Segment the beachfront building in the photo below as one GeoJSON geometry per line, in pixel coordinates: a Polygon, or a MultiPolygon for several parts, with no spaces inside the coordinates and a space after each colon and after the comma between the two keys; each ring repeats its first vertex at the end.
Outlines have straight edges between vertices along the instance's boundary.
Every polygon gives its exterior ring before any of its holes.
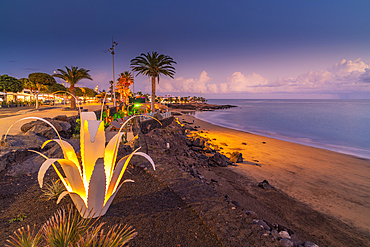
{"type": "Polygon", "coordinates": [[[21,90],[23,91],[17,93],[9,92],[0,92],[0,101],[3,102],[18,102],[16,101],[22,102],[26,102],[31,101],[33,96],[29,90],[25,89],[21,90]]]}
{"type": "MultiPolygon", "coordinates": [[[[22,91],[18,93],[8,92],[0,92],[0,102],[30,102],[35,101],[35,95],[31,93],[32,92],[28,89],[23,89],[22,91]]],[[[49,100],[53,100],[55,104],[69,102],[71,96],[70,96],[66,94],[59,93],[61,94],[52,94],[40,93],[38,97],[39,101],[44,102],[42,101],[49,100]]],[[[83,95],[85,96],[77,96],[76,98],[78,99],[79,103],[91,103],[96,102],[96,97],[90,97],[83,95]]]]}

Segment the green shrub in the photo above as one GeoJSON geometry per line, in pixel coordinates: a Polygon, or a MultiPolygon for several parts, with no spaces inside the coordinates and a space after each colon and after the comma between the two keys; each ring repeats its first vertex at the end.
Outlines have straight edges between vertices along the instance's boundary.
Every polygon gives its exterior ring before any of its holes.
{"type": "Polygon", "coordinates": [[[9,219],[9,223],[12,223],[16,221],[22,221],[26,218],[27,218],[26,214],[20,214],[22,215],[17,215],[17,216],[10,220],[9,219]]]}

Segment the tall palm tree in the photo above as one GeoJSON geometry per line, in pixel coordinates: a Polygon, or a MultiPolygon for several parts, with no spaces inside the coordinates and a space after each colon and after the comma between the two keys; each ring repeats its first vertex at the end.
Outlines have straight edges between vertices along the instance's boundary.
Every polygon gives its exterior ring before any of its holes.
{"type": "MultiPolygon", "coordinates": [[[[60,73],[58,74],[51,75],[54,77],[60,78],[69,83],[70,85],[69,91],[74,97],[76,89],[75,86],[80,80],[85,79],[93,80],[88,72],[90,71],[83,68],[79,69],[78,68],[78,67],[71,66],[71,69],[66,66],[65,65],[66,71],[59,69],[56,70],[60,73]]],[[[71,102],[71,109],[75,109],[76,108],[76,104],[75,99],[76,98],[72,97],[71,102]]]]}
{"type": "Polygon", "coordinates": [[[130,71],[125,71],[124,72],[119,74],[119,78],[117,83],[116,86],[117,90],[120,94],[120,99],[121,101],[126,100],[127,93],[130,85],[132,85],[133,81],[133,77],[130,71]],[[122,98],[123,94],[125,98],[125,99],[122,98]]]}
{"type": "Polygon", "coordinates": [[[139,76],[139,74],[145,75],[151,78],[152,86],[151,105],[151,109],[154,113],[155,93],[155,82],[157,77],[159,84],[159,78],[161,74],[174,78],[173,76],[175,73],[175,69],[171,64],[177,64],[172,58],[166,55],[160,54],[156,52],[149,52],[146,54],[142,53],[141,55],[131,60],[131,65],[135,67],[133,67],[133,71],[137,71],[139,76]]]}

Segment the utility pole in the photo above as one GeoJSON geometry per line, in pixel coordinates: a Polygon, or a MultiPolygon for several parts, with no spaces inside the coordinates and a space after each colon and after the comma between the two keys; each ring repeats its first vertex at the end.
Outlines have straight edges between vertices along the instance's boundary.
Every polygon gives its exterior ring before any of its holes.
{"type": "Polygon", "coordinates": [[[112,55],[113,67],[113,91],[112,89],[113,93],[113,106],[116,107],[116,103],[115,88],[115,80],[114,63],[114,56],[115,52],[114,51],[116,45],[117,47],[118,43],[113,41],[113,35],[112,37],[112,47],[108,49],[109,53],[110,51],[112,55]]]}

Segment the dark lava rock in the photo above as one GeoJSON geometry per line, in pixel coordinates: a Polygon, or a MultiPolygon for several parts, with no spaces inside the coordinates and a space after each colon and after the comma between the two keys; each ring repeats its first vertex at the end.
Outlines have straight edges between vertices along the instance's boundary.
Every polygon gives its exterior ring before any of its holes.
{"type": "Polygon", "coordinates": [[[54,120],[63,121],[64,122],[68,122],[68,117],[65,115],[59,115],[55,117],[54,116],[54,120]]]}
{"type": "Polygon", "coordinates": [[[195,138],[193,142],[192,141],[192,145],[197,147],[204,148],[205,146],[205,141],[203,139],[199,138],[195,138]]]}
{"type": "Polygon", "coordinates": [[[266,230],[270,231],[271,229],[269,225],[264,221],[262,220],[260,220],[256,223],[258,224],[266,230]]]}
{"type": "Polygon", "coordinates": [[[261,188],[266,189],[275,189],[272,185],[271,186],[267,180],[265,180],[261,182],[257,185],[261,188]]]}
{"type": "Polygon", "coordinates": [[[209,157],[209,162],[211,166],[217,166],[226,167],[230,162],[227,157],[217,152],[213,155],[209,157]]]}
{"type": "Polygon", "coordinates": [[[309,241],[307,241],[303,243],[305,244],[302,246],[307,247],[317,247],[319,246],[309,241]]]}
{"type": "Polygon", "coordinates": [[[237,163],[242,163],[243,161],[242,153],[238,152],[233,152],[230,156],[230,162],[237,163]]]}
{"type": "Polygon", "coordinates": [[[39,124],[40,125],[35,125],[31,127],[32,128],[28,130],[31,131],[32,131],[37,134],[36,135],[44,137],[48,139],[54,139],[56,136],[56,132],[49,126],[47,126],[39,124]]]}
{"type": "MultiPolygon", "coordinates": [[[[56,133],[52,127],[43,121],[37,120],[38,121],[33,121],[25,124],[21,127],[21,131],[23,132],[34,131],[37,135],[45,137],[49,139],[55,138],[56,134],[56,133]]],[[[73,134],[73,130],[71,129],[72,125],[67,121],[63,121],[47,118],[44,119],[48,121],[52,124],[62,137],[66,138],[70,138],[73,134]]],[[[64,119],[61,115],[59,119],[64,119]]]]}
{"type": "Polygon", "coordinates": [[[154,119],[155,118],[158,120],[162,120],[163,118],[161,114],[157,113],[154,115],[154,119]]]}
{"type": "Polygon", "coordinates": [[[245,214],[252,219],[256,219],[257,218],[257,214],[253,211],[244,211],[245,214]]]}
{"type": "Polygon", "coordinates": [[[240,202],[236,201],[232,201],[231,203],[233,204],[237,207],[241,207],[241,206],[240,202]]]}
{"type": "Polygon", "coordinates": [[[284,238],[279,241],[279,245],[283,247],[293,247],[294,245],[294,243],[290,240],[286,238],[284,238]]]}
{"type": "Polygon", "coordinates": [[[193,146],[190,148],[194,151],[198,152],[202,151],[202,148],[200,147],[193,146]]]}

